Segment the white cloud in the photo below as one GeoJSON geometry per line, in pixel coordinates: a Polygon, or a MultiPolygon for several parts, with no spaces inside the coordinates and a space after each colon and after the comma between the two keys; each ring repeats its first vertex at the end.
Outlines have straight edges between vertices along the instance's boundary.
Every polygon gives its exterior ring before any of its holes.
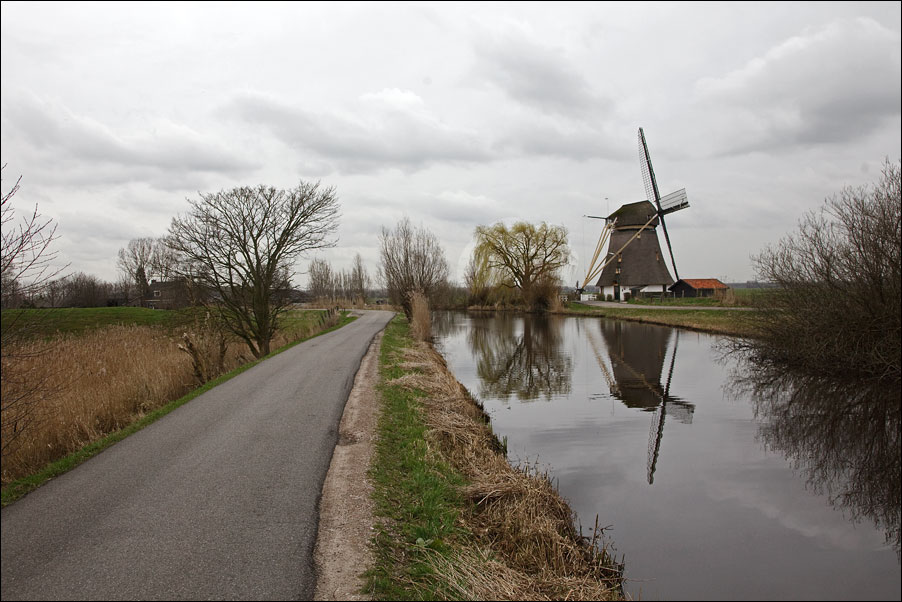
{"type": "Polygon", "coordinates": [[[785,41],[736,70],[722,76],[702,79],[695,85],[700,107],[715,114],[713,136],[719,148],[728,152],[745,152],[767,150],[783,151],[795,145],[848,144],[877,129],[889,127],[898,115],[902,98],[902,67],[900,63],[900,35],[867,17],[835,21],[824,27],[806,31],[785,41]]]}

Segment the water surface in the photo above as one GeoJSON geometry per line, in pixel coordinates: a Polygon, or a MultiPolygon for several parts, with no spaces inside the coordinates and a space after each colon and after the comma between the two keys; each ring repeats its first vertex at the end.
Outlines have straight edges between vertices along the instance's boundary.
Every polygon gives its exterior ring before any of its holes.
{"type": "Polygon", "coordinates": [[[646,599],[900,599],[899,527],[900,519],[899,393],[760,372],[722,354],[717,337],[659,326],[593,318],[499,314],[440,313],[435,315],[436,344],[459,380],[483,402],[498,436],[507,438],[510,460],[546,467],[588,531],[597,519],[605,526],[616,553],[625,557],[628,594],[646,599]]]}

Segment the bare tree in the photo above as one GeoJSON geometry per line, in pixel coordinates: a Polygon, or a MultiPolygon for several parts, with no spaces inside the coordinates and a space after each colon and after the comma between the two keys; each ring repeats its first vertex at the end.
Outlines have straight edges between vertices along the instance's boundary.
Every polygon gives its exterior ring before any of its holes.
{"type": "Polygon", "coordinates": [[[312,297],[317,300],[324,299],[331,299],[333,291],[333,277],[330,264],[326,260],[319,258],[315,258],[309,263],[308,278],[308,289],[312,297]]]}
{"type": "Polygon", "coordinates": [[[149,283],[152,259],[154,254],[155,240],[149,237],[130,240],[126,247],[119,250],[117,264],[123,275],[131,280],[135,285],[138,296],[142,298],[147,296],[149,289],[149,283]]]}
{"type": "Polygon", "coordinates": [[[178,257],[174,250],[170,248],[164,238],[145,237],[130,240],[126,247],[119,249],[117,265],[124,276],[134,283],[136,295],[140,298],[146,297],[149,292],[149,284],[151,280],[167,281],[174,276],[178,257]]]}
{"type": "Polygon", "coordinates": [[[155,239],[150,260],[150,270],[148,273],[148,278],[155,278],[161,281],[166,281],[171,279],[176,276],[177,271],[178,257],[177,253],[168,245],[165,237],[155,239]]]}
{"type": "MultiPolygon", "coordinates": [[[[45,312],[20,312],[4,311],[0,335],[0,430],[2,437],[0,448],[4,458],[20,435],[35,423],[39,404],[50,395],[51,389],[47,380],[35,378],[24,366],[29,358],[46,353],[49,344],[39,341],[27,347],[22,345],[34,337],[37,327],[36,321],[45,316],[45,312]]],[[[6,309],[19,306],[24,300],[36,299],[44,289],[63,268],[53,267],[57,252],[49,250],[56,237],[56,226],[50,219],[44,218],[38,213],[37,206],[17,224],[12,202],[21,182],[21,176],[15,184],[0,200],[0,212],[2,216],[2,246],[0,250],[0,279],[2,283],[2,307],[6,309]]]]}
{"type": "Polygon", "coordinates": [[[800,222],[798,232],[783,239],[754,258],[759,278],[780,285],[773,293],[761,297],[765,311],[757,313],[756,324],[761,337],[746,342],[757,358],[799,366],[812,371],[834,375],[843,373],[900,379],[900,337],[902,333],[902,271],[900,265],[902,250],[902,164],[887,161],[880,181],[870,188],[846,188],[838,195],[828,199],[820,211],[808,214],[800,222]]]}
{"type": "Polygon", "coordinates": [[[547,300],[547,295],[555,293],[559,270],[569,262],[570,252],[567,243],[567,230],[562,226],[549,225],[544,222],[537,226],[526,222],[517,222],[509,229],[502,221],[490,227],[480,226],[475,230],[476,243],[474,268],[483,265],[497,273],[497,281],[504,286],[520,289],[524,301],[530,308],[539,309],[547,300]]]}
{"type": "Polygon", "coordinates": [[[38,213],[37,204],[30,215],[26,215],[18,225],[14,225],[15,213],[11,200],[19,189],[21,179],[21,175],[13,187],[0,199],[0,214],[2,214],[2,251],[0,251],[0,275],[3,287],[2,300],[4,308],[14,305],[16,300],[29,299],[36,296],[48,282],[58,275],[64,268],[52,267],[58,253],[50,250],[50,245],[57,239],[56,226],[49,218],[44,218],[38,213]]]}
{"type": "Polygon", "coordinates": [[[357,301],[358,300],[362,303],[366,302],[367,291],[371,288],[371,279],[363,262],[361,255],[357,253],[354,258],[351,269],[350,276],[350,288],[352,297],[357,301]]]}
{"type": "Polygon", "coordinates": [[[284,190],[264,186],[239,188],[201,195],[199,200],[189,200],[191,208],[187,215],[173,218],[166,243],[180,256],[179,271],[198,285],[209,290],[227,328],[246,343],[255,357],[267,355],[281,315],[290,303],[289,290],[293,262],[304,252],[334,245],[330,237],[338,227],[339,207],[334,188],[322,189],[319,183],[300,183],[296,188],[284,190]]]}
{"type": "Polygon", "coordinates": [[[96,276],[82,272],[78,272],[67,277],[63,284],[63,302],[66,307],[98,307],[105,306],[114,289],[113,285],[104,281],[96,276]]]}
{"type": "Polygon", "coordinates": [[[409,320],[412,314],[412,309],[410,295],[415,292],[421,292],[432,302],[439,287],[447,281],[450,270],[442,248],[436,236],[424,227],[414,228],[406,216],[397,225],[393,231],[383,227],[380,237],[381,261],[380,274],[392,303],[401,306],[409,320]]]}

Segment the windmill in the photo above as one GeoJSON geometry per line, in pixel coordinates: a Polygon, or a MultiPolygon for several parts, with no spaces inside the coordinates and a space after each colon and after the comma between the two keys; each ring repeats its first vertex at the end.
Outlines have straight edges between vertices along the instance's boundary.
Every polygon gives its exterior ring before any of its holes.
{"type": "Polygon", "coordinates": [[[664,216],[689,206],[685,188],[661,197],[643,131],[640,127],[638,135],[641,172],[648,200],[623,205],[618,210],[606,217],[586,216],[606,220],[600,236],[585,279],[580,288],[585,288],[591,280],[598,277],[597,285],[604,295],[618,301],[625,296],[621,291],[626,288],[630,294],[647,293],[664,293],[667,287],[674,282],[664,261],[655,228],[660,224],[663,230],[675,276],[679,279],[671,244],[664,216]],[[606,243],[609,252],[602,258],[601,253],[606,243]]]}

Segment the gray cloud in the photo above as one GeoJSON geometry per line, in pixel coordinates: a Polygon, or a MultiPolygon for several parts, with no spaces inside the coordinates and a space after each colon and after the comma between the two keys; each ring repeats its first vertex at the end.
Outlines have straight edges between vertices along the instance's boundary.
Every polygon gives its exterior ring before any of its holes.
{"type": "Polygon", "coordinates": [[[488,223],[499,218],[502,214],[499,203],[493,199],[482,195],[477,195],[461,190],[451,191],[447,190],[440,193],[429,201],[429,214],[440,220],[466,225],[477,223],[488,223]]]}
{"type": "Polygon", "coordinates": [[[513,152],[523,155],[548,156],[583,161],[596,158],[623,159],[624,146],[619,136],[613,136],[604,129],[585,123],[574,123],[558,119],[540,119],[519,122],[498,137],[494,147],[506,154],[513,152]]]}
{"type": "Polygon", "coordinates": [[[584,119],[590,114],[608,111],[612,104],[610,100],[598,94],[560,50],[544,46],[527,37],[523,31],[508,30],[500,34],[485,33],[476,39],[474,47],[477,57],[474,73],[476,78],[497,87],[513,100],[544,113],[566,117],[584,119]]]}
{"type": "Polygon", "coordinates": [[[380,92],[361,96],[353,116],[335,111],[312,111],[267,97],[247,94],[236,97],[223,109],[223,113],[253,126],[262,126],[288,146],[312,153],[327,160],[340,170],[349,173],[367,172],[388,167],[417,170],[438,162],[467,163],[491,159],[486,145],[475,132],[444,123],[427,110],[420,96],[406,90],[386,89],[380,92]]]}
{"type": "Polygon", "coordinates": [[[202,184],[207,180],[202,176],[212,174],[241,174],[257,167],[222,149],[209,135],[169,121],[160,121],[141,128],[130,127],[128,135],[122,135],[113,128],[93,119],[75,114],[60,105],[42,101],[31,95],[18,95],[5,101],[3,107],[3,126],[15,153],[26,153],[52,167],[45,175],[44,180],[89,183],[120,183],[141,181],[163,190],[191,188],[202,184]]]}
{"type": "Polygon", "coordinates": [[[790,38],[763,55],[748,62],[745,66],[722,77],[703,79],[696,86],[701,108],[721,115],[714,138],[725,151],[738,153],[785,148],[791,145],[809,145],[846,143],[859,139],[897,119],[902,96],[900,73],[899,35],[871,19],[838,20],[825,27],[790,38]]]}

